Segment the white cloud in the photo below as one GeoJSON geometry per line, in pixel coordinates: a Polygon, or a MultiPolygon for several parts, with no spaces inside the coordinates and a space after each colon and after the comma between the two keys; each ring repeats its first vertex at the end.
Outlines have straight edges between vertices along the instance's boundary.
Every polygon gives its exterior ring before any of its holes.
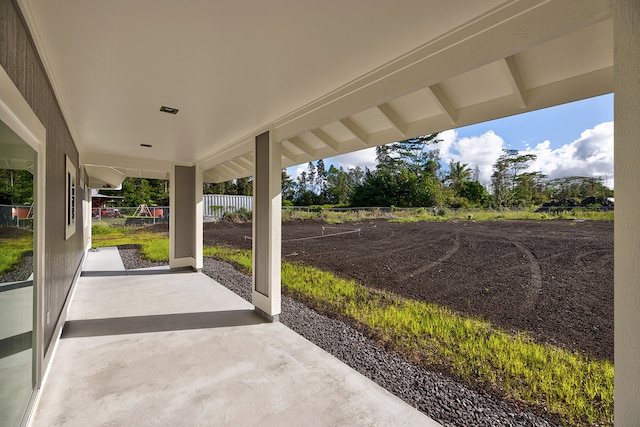
{"type": "Polygon", "coordinates": [[[551,179],[569,176],[578,176],[601,177],[605,180],[606,185],[613,187],[613,146],[614,142],[613,127],[613,122],[604,122],[591,129],[584,130],[580,137],[571,143],[552,149],[549,141],[544,141],[526,152],[536,154],[537,158],[528,170],[540,171],[551,179]]]}
{"type": "MultiPolygon", "coordinates": [[[[613,122],[605,122],[584,131],[579,138],[572,142],[553,149],[549,140],[534,145],[527,142],[526,147],[522,152],[528,154],[534,154],[538,157],[529,167],[528,171],[540,171],[551,179],[569,176],[603,177],[606,185],[613,187],[613,122]]],[[[475,169],[476,164],[480,171],[479,181],[485,186],[489,186],[493,165],[502,152],[507,147],[504,139],[491,130],[479,136],[458,138],[455,129],[439,134],[443,142],[438,145],[441,150],[441,157],[447,164],[452,160],[468,164],[471,169],[475,169]]]]}
{"type": "Polygon", "coordinates": [[[369,148],[333,157],[325,160],[325,164],[327,168],[332,164],[337,168],[341,166],[346,170],[359,166],[363,169],[367,167],[372,170],[376,168],[376,157],[375,148],[369,148]]]}
{"type": "Polygon", "coordinates": [[[500,136],[495,134],[492,130],[478,136],[458,138],[455,129],[440,133],[440,137],[444,141],[438,144],[438,148],[440,148],[440,155],[447,166],[450,161],[459,161],[467,164],[470,169],[475,170],[477,165],[479,172],[479,181],[486,186],[489,184],[493,165],[506,146],[505,142],[500,136]]]}
{"type": "Polygon", "coordinates": [[[298,165],[287,168],[287,173],[291,179],[295,181],[302,172],[307,170],[307,164],[301,164],[303,165],[298,165]]]}
{"type": "MultiPolygon", "coordinates": [[[[375,148],[369,148],[357,151],[325,159],[324,160],[326,170],[332,165],[337,168],[343,167],[345,171],[360,166],[363,170],[367,167],[372,170],[374,170],[376,166],[376,159],[375,148]]],[[[291,178],[295,180],[303,172],[308,172],[308,163],[307,163],[287,168],[287,172],[291,178]]]]}

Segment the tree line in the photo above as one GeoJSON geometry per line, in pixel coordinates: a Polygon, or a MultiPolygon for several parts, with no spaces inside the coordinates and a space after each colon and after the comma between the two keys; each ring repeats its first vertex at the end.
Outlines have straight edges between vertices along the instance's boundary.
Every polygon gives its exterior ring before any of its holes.
{"type": "MultiPolygon", "coordinates": [[[[587,197],[612,197],[614,191],[605,186],[602,178],[578,176],[550,179],[539,171],[527,171],[537,155],[506,149],[493,165],[491,179],[488,188],[479,182],[479,167],[453,160],[444,168],[437,145],[439,135],[435,133],[381,146],[376,148],[376,166],[373,170],[357,167],[346,169],[332,165],[326,166],[324,159],[308,163],[306,170],[294,179],[282,170],[282,192],[283,204],[296,206],[329,205],[360,207],[438,207],[461,208],[492,208],[536,206],[549,201],[570,199],[581,200],[587,197]]],[[[168,181],[137,178],[126,178],[120,191],[103,191],[101,193],[125,196],[119,206],[157,205],[168,205],[168,181]]],[[[220,183],[204,183],[203,194],[252,195],[253,183],[251,177],[220,183]]]]}
{"type": "Polygon", "coordinates": [[[283,198],[287,203],[300,206],[333,204],[357,207],[415,207],[492,208],[536,206],[553,200],[574,199],[580,200],[590,196],[601,197],[613,197],[613,191],[605,186],[602,178],[577,176],[549,179],[539,171],[527,172],[531,163],[536,160],[536,155],[515,150],[505,150],[494,164],[489,189],[479,182],[479,169],[458,161],[452,161],[443,170],[438,143],[438,133],[381,146],[376,148],[376,166],[373,170],[357,168],[344,169],[330,165],[327,170],[323,159],[309,165],[294,181],[283,170],[283,198]]]}

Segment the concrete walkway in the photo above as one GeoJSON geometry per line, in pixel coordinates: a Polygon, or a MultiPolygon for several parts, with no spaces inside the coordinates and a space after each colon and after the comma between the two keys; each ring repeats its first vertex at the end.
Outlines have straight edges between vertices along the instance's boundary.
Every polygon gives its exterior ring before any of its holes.
{"type": "Polygon", "coordinates": [[[111,247],[88,253],[85,271],[79,280],[71,305],[69,315],[33,420],[33,426],[258,426],[434,426],[438,424],[280,323],[267,323],[254,313],[252,305],[203,274],[191,272],[171,272],[166,269],[124,272],[122,262],[111,247]]]}

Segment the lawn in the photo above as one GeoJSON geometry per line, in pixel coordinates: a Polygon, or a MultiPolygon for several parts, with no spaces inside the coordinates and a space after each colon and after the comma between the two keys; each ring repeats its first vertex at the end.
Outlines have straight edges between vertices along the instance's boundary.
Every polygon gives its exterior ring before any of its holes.
{"type": "Polygon", "coordinates": [[[0,238],[0,248],[3,248],[0,252],[0,275],[1,275],[13,269],[21,261],[22,257],[25,253],[33,250],[33,237],[31,233],[20,237],[0,238]]]}

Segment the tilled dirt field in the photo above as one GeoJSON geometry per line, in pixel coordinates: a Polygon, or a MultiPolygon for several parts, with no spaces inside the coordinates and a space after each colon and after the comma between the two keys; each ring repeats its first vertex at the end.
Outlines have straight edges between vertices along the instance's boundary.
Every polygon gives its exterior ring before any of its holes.
{"type": "MultiPolygon", "coordinates": [[[[282,229],[282,252],[284,260],[312,265],[373,287],[388,289],[408,297],[443,305],[463,314],[483,318],[510,331],[526,331],[535,339],[596,357],[613,361],[613,223],[602,221],[530,221],[389,223],[385,219],[332,226],[316,221],[284,222],[282,229]],[[360,232],[338,234],[356,229],[360,232]]],[[[251,248],[251,224],[205,223],[204,230],[205,244],[221,244],[241,248],[251,248]]]]}

